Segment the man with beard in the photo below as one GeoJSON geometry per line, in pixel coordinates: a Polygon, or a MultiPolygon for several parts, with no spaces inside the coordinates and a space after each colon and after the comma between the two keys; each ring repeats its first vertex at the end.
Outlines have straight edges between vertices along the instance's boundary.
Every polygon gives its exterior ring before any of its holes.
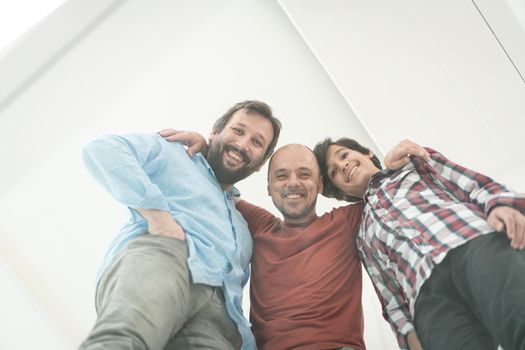
{"type": "Polygon", "coordinates": [[[89,336],[79,348],[84,349],[160,349],[255,349],[255,341],[242,311],[242,287],[248,279],[248,266],[252,252],[252,243],[246,222],[235,209],[231,194],[233,184],[258,170],[273,152],[280,132],[280,123],[273,115],[269,106],[259,101],[245,101],[235,105],[215,123],[209,139],[209,150],[206,155],[199,154],[189,157],[182,144],[167,142],[156,134],[132,134],[121,136],[109,136],[90,142],[84,150],[84,160],[87,168],[96,180],[113,196],[130,209],[131,218],[111,244],[100,270],[96,293],[97,320],[89,336]]]}

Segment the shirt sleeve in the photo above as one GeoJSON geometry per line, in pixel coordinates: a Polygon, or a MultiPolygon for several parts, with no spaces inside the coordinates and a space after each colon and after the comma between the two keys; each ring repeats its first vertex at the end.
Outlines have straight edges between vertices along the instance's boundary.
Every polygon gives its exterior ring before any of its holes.
{"type": "MultiPolygon", "coordinates": [[[[502,205],[509,206],[525,214],[525,195],[511,191],[503,185],[482,174],[466,168],[448,159],[438,152],[430,148],[426,148],[431,155],[430,166],[430,171],[434,173],[441,181],[444,187],[458,198],[476,205],[488,215],[492,208],[502,205]]],[[[422,167],[426,163],[416,159],[416,166],[422,167]]]]}
{"type": "Polygon", "coordinates": [[[374,256],[375,249],[366,245],[360,237],[357,238],[357,243],[361,259],[366,270],[371,280],[382,307],[383,316],[389,323],[396,336],[400,349],[405,350],[409,350],[406,338],[408,333],[415,330],[409,310],[408,303],[401,288],[397,282],[394,272],[381,261],[385,260],[374,256]]]}
{"type": "Polygon", "coordinates": [[[111,135],[94,140],[87,144],[83,151],[83,160],[88,171],[112,196],[125,205],[134,209],[142,208],[147,209],[170,210],[167,201],[160,189],[151,180],[150,176],[158,167],[162,160],[160,153],[162,148],[160,136],[153,134],[130,134],[123,136],[111,135]]]}
{"type": "Polygon", "coordinates": [[[243,200],[239,200],[236,204],[236,208],[241,213],[248,224],[250,233],[254,236],[259,232],[269,229],[278,219],[271,213],[264,209],[254,205],[248,202],[243,200]]]}

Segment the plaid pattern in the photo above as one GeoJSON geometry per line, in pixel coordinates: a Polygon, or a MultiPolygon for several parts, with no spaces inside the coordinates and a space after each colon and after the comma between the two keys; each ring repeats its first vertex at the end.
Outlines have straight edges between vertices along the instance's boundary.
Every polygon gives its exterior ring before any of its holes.
{"type": "Polygon", "coordinates": [[[452,162],[436,151],[427,148],[431,155],[431,159],[428,163],[418,158],[413,158],[411,163],[396,171],[386,170],[373,176],[364,197],[365,207],[357,243],[363,263],[373,283],[383,307],[383,315],[397,335],[399,345],[403,349],[407,349],[406,334],[414,329],[412,322],[413,308],[420,288],[426,279],[430,277],[433,267],[442,261],[449,251],[477,237],[495,231],[487,223],[486,216],[494,206],[507,205],[525,213],[525,196],[510,191],[505,187],[489,178],[452,162]]]}

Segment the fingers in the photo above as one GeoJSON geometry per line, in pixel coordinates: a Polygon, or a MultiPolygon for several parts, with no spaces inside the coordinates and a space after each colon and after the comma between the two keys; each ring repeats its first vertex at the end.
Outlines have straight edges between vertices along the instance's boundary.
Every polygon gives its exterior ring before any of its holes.
{"type": "Polygon", "coordinates": [[[502,206],[493,209],[489,215],[487,221],[491,227],[500,232],[505,232],[511,242],[511,246],[515,249],[519,249],[521,250],[525,248],[525,216],[518,211],[510,207],[502,206]]]}
{"type": "Polygon", "coordinates": [[[182,132],[183,131],[173,129],[171,128],[167,128],[169,129],[164,129],[158,132],[159,135],[165,138],[178,133],[182,132]]]}
{"type": "Polygon", "coordinates": [[[388,167],[389,169],[393,169],[393,170],[402,168],[405,165],[410,162],[410,158],[409,156],[405,156],[398,160],[394,160],[389,162],[388,167]]]}
{"type": "Polygon", "coordinates": [[[179,133],[175,134],[172,134],[163,138],[167,140],[168,141],[172,142],[177,141],[186,144],[188,143],[188,141],[185,137],[184,133],[179,133]]]}
{"type": "Polygon", "coordinates": [[[407,156],[414,155],[412,156],[417,156],[426,160],[430,160],[430,156],[428,152],[425,148],[409,140],[405,140],[400,143],[403,145],[402,149],[403,153],[407,155],[407,156]]]}
{"type": "Polygon", "coordinates": [[[204,141],[203,143],[194,143],[190,145],[188,145],[187,153],[190,157],[197,153],[201,152],[201,153],[205,154],[207,151],[207,145],[204,141]]]}
{"type": "Polygon", "coordinates": [[[430,161],[430,156],[428,152],[421,146],[409,140],[404,140],[392,148],[386,155],[384,159],[385,164],[387,168],[394,170],[399,169],[409,162],[411,157],[415,156],[423,159],[426,161],[430,161]]]}
{"type": "Polygon", "coordinates": [[[513,241],[512,239],[511,244],[515,244],[514,248],[522,250],[525,249],[525,216],[522,214],[518,212],[515,217],[514,234],[513,241]]]}
{"type": "Polygon", "coordinates": [[[502,220],[501,220],[495,215],[490,215],[487,220],[488,224],[494,229],[499,232],[504,232],[505,230],[505,226],[502,220]]]}
{"type": "Polygon", "coordinates": [[[170,128],[168,129],[164,129],[158,132],[158,134],[168,141],[172,142],[174,141],[178,141],[184,143],[186,143],[187,139],[186,141],[185,135],[187,135],[186,131],[172,129],[170,128]]]}

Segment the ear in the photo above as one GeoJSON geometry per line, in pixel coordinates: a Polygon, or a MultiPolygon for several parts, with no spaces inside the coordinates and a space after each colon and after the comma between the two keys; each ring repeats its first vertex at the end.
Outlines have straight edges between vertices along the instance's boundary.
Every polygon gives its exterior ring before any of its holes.
{"type": "Polygon", "coordinates": [[[219,133],[218,129],[215,128],[214,127],[210,133],[209,138],[212,138],[219,133]]]}
{"type": "Polygon", "coordinates": [[[375,156],[374,155],[372,151],[369,151],[369,152],[367,156],[371,159],[375,156]]]}

